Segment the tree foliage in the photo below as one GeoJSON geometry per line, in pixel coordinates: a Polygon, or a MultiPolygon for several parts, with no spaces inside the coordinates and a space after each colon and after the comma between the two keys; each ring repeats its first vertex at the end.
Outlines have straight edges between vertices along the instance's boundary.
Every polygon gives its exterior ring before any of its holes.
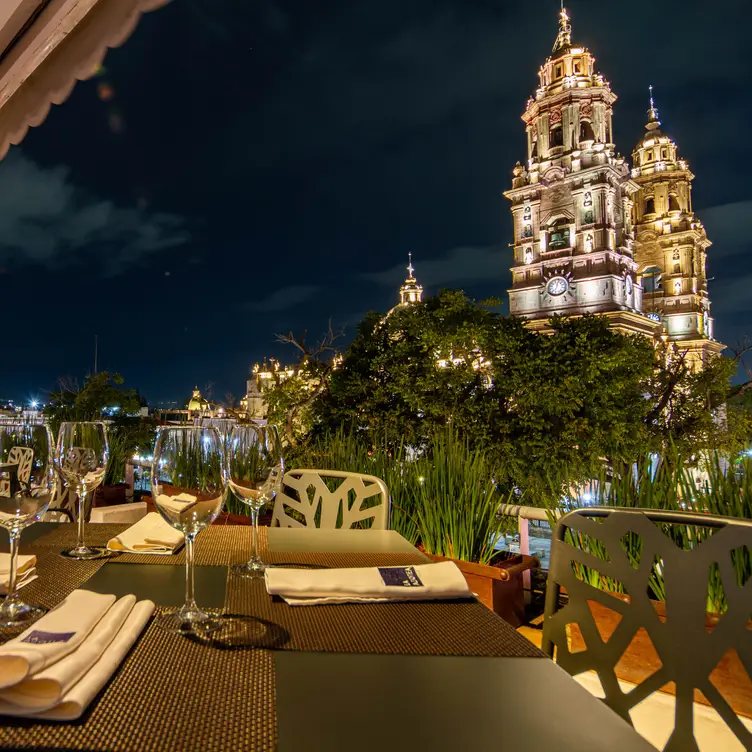
{"type": "Polygon", "coordinates": [[[105,480],[107,484],[124,481],[126,460],[135,453],[148,453],[153,446],[155,426],[152,421],[141,419],[137,414],[144,401],[136,389],[123,389],[124,378],[119,374],[104,371],[87,376],[81,388],[76,380],[65,378],[59,379],[59,388],[50,394],[48,403],[44,410],[54,435],[57,435],[60,424],[66,421],[94,421],[106,419],[109,424],[110,462],[105,480]]]}
{"type": "MultiPolygon", "coordinates": [[[[499,316],[489,305],[476,303],[458,291],[449,290],[423,302],[396,309],[386,317],[376,313],[367,314],[340,365],[319,382],[316,396],[306,400],[307,428],[314,437],[348,425],[367,442],[375,443],[380,436],[393,436],[415,448],[424,447],[436,432],[449,424],[472,444],[492,453],[498,481],[525,493],[527,503],[540,503],[551,492],[598,476],[605,462],[631,462],[648,450],[691,447],[693,452],[737,446],[748,422],[746,416],[727,417],[724,409],[733,359],[713,358],[702,372],[694,373],[677,350],[655,347],[653,342],[638,335],[625,335],[613,331],[603,317],[588,315],[578,318],[554,317],[548,334],[533,333],[519,318],[499,316]]],[[[270,399],[281,405],[296,389],[300,399],[302,385],[291,383],[270,399]]]]}

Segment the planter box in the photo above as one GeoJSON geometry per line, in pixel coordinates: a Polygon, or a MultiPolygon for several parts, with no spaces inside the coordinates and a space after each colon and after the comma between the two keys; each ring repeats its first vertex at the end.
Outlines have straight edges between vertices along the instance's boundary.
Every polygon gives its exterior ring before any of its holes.
{"type": "Polygon", "coordinates": [[[122,483],[111,485],[102,485],[96,488],[92,500],[92,507],[106,506],[110,506],[127,503],[127,497],[126,495],[128,488],[127,484],[122,483]]]}
{"type": "Polygon", "coordinates": [[[535,557],[526,555],[510,554],[501,561],[497,560],[494,565],[484,565],[435,555],[424,552],[432,561],[453,561],[462,572],[470,588],[482,603],[515,628],[525,623],[525,604],[522,575],[525,571],[539,567],[540,561],[535,557]]]}
{"type": "MultiPolygon", "coordinates": [[[[748,675],[736,651],[729,651],[723,657],[710,676],[713,684],[737,714],[752,718],[752,680],[748,675]]],[[[646,630],[640,628],[615,668],[615,673],[618,678],[638,685],[663,665],[646,630]]],[[[621,621],[620,614],[594,601],[587,601],[603,642],[609,639],[621,621]]],[[[586,647],[579,628],[575,623],[566,626],[570,652],[582,651],[586,647]]],[[[706,630],[711,633],[720,619],[716,614],[706,614],[706,630]]],[[[662,622],[666,622],[664,602],[652,601],[656,614],[662,622]]],[[[706,705],[710,704],[699,690],[695,690],[694,697],[695,701],[706,705]]],[[[675,696],[675,684],[671,682],[659,690],[675,696]]],[[[630,599],[626,595],[608,593],[628,603],[630,599]]],[[[747,623],[747,630],[752,630],[752,621],[747,623]]]]}

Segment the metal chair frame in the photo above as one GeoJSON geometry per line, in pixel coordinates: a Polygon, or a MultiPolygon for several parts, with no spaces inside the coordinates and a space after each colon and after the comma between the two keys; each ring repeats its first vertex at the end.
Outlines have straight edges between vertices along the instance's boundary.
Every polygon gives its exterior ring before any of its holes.
{"type": "Polygon", "coordinates": [[[752,521],[690,512],[594,507],[574,510],[558,519],[553,535],[543,631],[543,651],[558,662],[571,676],[595,669],[605,692],[605,702],[630,723],[629,710],[670,681],[676,683],[676,710],[674,728],[664,752],[688,752],[699,750],[694,734],[694,689],[699,689],[747,750],[752,748],[752,735],[708,678],[723,656],[733,648],[752,678],[752,632],[746,627],[752,616],[752,577],[739,586],[730,553],[745,545],[752,552],[752,521]],[[621,692],[615,672],[615,666],[640,628],[646,629],[663,666],[628,693],[621,692]],[[709,569],[714,563],[719,567],[728,608],[710,633],[705,629],[709,569]],[[716,529],[714,533],[691,550],[681,550],[655,523],[716,529]],[[572,566],[576,562],[622,583],[631,601],[623,601],[578,579],[572,566]],[[587,601],[594,601],[620,614],[622,619],[607,642],[602,641],[587,601]],[[659,559],[666,593],[665,622],[659,618],[648,595],[648,578],[659,559]],[[564,539],[568,530],[585,535],[604,544],[608,561],[572,545],[564,539]],[[629,561],[621,541],[630,532],[642,537],[642,551],[637,568],[629,561]],[[586,648],[583,652],[570,653],[565,627],[570,624],[579,626],[586,648]],[[561,586],[566,587],[568,603],[560,604],[561,586]]]}

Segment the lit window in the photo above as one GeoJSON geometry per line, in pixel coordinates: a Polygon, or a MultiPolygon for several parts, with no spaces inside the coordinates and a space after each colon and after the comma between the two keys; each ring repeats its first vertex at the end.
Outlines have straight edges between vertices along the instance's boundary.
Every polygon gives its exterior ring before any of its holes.
{"type": "Polygon", "coordinates": [[[661,284],[661,276],[662,278],[661,270],[657,267],[649,267],[642,273],[642,280],[643,288],[645,293],[652,293],[660,291],[662,289],[661,284]]]}

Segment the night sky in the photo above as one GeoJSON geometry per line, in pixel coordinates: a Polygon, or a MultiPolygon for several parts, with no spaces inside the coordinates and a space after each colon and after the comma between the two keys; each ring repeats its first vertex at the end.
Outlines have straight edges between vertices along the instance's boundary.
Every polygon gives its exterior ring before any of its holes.
{"type": "MultiPolygon", "coordinates": [[[[351,336],[366,310],[386,310],[397,302],[409,250],[426,293],[455,286],[476,297],[499,295],[506,311],[512,234],[507,200],[514,162],[526,159],[522,112],[557,33],[557,0],[330,0],[175,0],[144,18],[126,45],[107,54],[104,75],[77,85],[72,95],[0,163],[0,287],[6,335],[0,359],[0,398],[44,398],[61,374],[81,377],[93,367],[93,335],[99,334],[99,368],[119,371],[153,403],[186,399],[193,385],[214,382],[213,397],[242,396],[250,365],[267,354],[291,361],[294,352],[274,343],[275,332],[307,330],[312,338],[323,332],[329,318],[351,336]]],[[[717,337],[732,346],[752,328],[750,263],[752,200],[752,90],[748,58],[751,11],[748,0],[679,0],[616,2],[569,0],[574,42],[589,47],[618,97],[613,124],[618,150],[628,156],[643,132],[651,83],[662,122],[695,173],[694,209],[708,229],[710,292],[717,337]]]]}

